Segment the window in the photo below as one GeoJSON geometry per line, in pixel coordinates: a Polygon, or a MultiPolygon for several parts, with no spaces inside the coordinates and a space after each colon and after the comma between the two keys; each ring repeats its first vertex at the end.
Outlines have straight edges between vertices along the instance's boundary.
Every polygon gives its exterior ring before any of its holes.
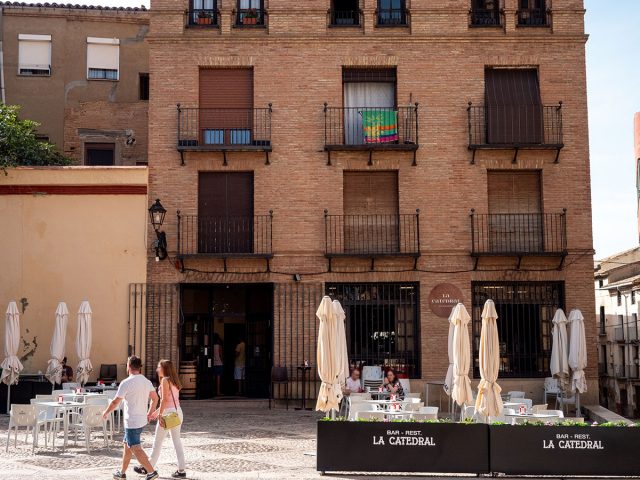
{"type": "Polygon", "coordinates": [[[620,291],[617,291],[617,305],[620,306],[622,305],[622,296],[620,291]]]}
{"type": "Polygon", "coordinates": [[[238,6],[236,20],[236,25],[241,26],[264,25],[264,17],[263,0],[238,0],[238,6]]]}
{"type": "Polygon", "coordinates": [[[119,39],[111,38],[107,38],[87,37],[87,78],[94,80],[119,80],[119,39]]]}
{"type": "Polygon", "coordinates": [[[631,299],[630,297],[631,300],[631,304],[635,304],[636,302],[635,295],[635,291],[633,290],[632,289],[630,295],[631,299]]]}
{"type": "Polygon", "coordinates": [[[518,19],[518,26],[548,26],[548,17],[546,4],[546,0],[519,0],[518,19]]]}
{"type": "Polygon", "coordinates": [[[543,124],[541,100],[537,69],[489,68],[485,70],[485,91],[486,113],[487,143],[501,145],[541,144],[543,140],[543,124]]]}
{"type": "Polygon", "coordinates": [[[604,285],[604,281],[603,279],[599,279],[598,282],[599,289],[600,287],[601,289],[604,285]]]}
{"type": "Polygon", "coordinates": [[[599,333],[603,335],[606,333],[606,317],[605,308],[604,306],[600,306],[600,312],[599,310],[600,316],[600,331],[599,333]]]}
{"type": "Polygon", "coordinates": [[[472,282],[472,301],[474,376],[479,378],[478,352],[482,320],[481,315],[486,300],[492,299],[495,303],[498,316],[497,323],[499,338],[500,358],[499,377],[504,378],[528,378],[549,376],[552,338],[552,320],[556,310],[564,307],[564,282],[472,282]]]}
{"type": "Polygon", "coordinates": [[[405,5],[405,0],[378,0],[378,6],[377,19],[378,25],[386,26],[393,25],[407,25],[407,17],[405,5]]]}
{"type": "Polygon", "coordinates": [[[51,35],[18,34],[18,74],[26,76],[49,76],[51,73],[51,35]]]}
{"type": "Polygon", "coordinates": [[[360,17],[360,11],[359,0],[332,0],[330,15],[330,24],[333,26],[358,26],[361,24],[360,17]]]}
{"type": "Polygon", "coordinates": [[[139,73],[139,100],[148,101],[149,99],[149,73],[139,73]]]}
{"type": "Polygon", "coordinates": [[[115,165],[115,159],[114,154],[115,148],[115,144],[111,143],[85,143],[85,159],[84,164],[88,166],[110,166],[115,165]]]}
{"type": "Polygon", "coordinates": [[[49,143],[50,138],[49,137],[48,135],[40,134],[35,134],[35,136],[36,140],[37,140],[44,143],[49,143]]]}
{"type": "Polygon", "coordinates": [[[470,14],[471,16],[471,25],[480,27],[487,26],[500,26],[502,22],[501,21],[500,4],[499,0],[472,0],[472,6],[470,14]]]}
{"type": "Polygon", "coordinates": [[[419,289],[418,283],[365,283],[361,284],[347,283],[337,284],[327,283],[326,293],[341,302],[346,315],[346,337],[352,366],[366,365],[373,366],[388,366],[413,378],[420,378],[419,307],[418,309],[419,289]]]}
{"type": "Polygon", "coordinates": [[[217,0],[190,0],[190,9],[188,22],[190,25],[211,26],[218,26],[218,19],[217,0]]]}
{"type": "Polygon", "coordinates": [[[348,145],[362,145],[372,143],[398,143],[398,121],[396,107],[396,68],[343,68],[344,127],[344,143],[348,145]],[[367,128],[372,122],[369,117],[378,116],[382,119],[374,122],[379,128],[367,128]]]}

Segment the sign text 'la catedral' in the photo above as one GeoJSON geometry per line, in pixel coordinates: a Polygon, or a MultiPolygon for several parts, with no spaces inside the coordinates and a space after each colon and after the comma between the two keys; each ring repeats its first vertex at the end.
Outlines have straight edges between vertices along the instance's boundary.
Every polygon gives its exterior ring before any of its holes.
{"type": "Polygon", "coordinates": [[[543,440],[543,449],[569,449],[592,450],[603,450],[604,448],[602,441],[591,439],[590,434],[576,434],[572,435],[566,434],[556,434],[555,439],[543,440]]]}
{"type": "Polygon", "coordinates": [[[436,445],[433,437],[423,436],[421,431],[411,431],[409,430],[401,432],[398,430],[387,430],[385,435],[373,436],[373,446],[380,446],[388,445],[395,446],[427,446],[431,447],[436,445]]]}

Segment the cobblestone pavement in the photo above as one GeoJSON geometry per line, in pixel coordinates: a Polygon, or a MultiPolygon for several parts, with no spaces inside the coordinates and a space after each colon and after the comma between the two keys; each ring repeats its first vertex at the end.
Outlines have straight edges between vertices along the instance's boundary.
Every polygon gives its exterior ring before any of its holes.
{"type": "MultiPolygon", "coordinates": [[[[226,400],[222,401],[183,401],[184,414],[183,439],[186,453],[188,478],[195,480],[222,479],[316,479],[320,478],[373,480],[379,478],[390,480],[394,478],[415,479],[415,476],[391,477],[336,475],[322,477],[315,471],[315,437],[316,421],[321,415],[315,412],[278,409],[268,410],[266,401],[226,400]]],[[[120,434],[116,434],[116,441],[106,448],[101,434],[96,434],[91,441],[91,454],[87,454],[82,440],[76,447],[72,439],[65,453],[43,448],[43,438],[40,438],[40,446],[33,453],[31,443],[24,443],[24,430],[19,434],[17,448],[13,444],[13,434],[7,454],[6,449],[8,416],[0,416],[0,478],[11,480],[52,480],[111,479],[111,473],[119,467],[121,452],[120,434]]],[[[162,479],[168,479],[176,469],[175,456],[171,440],[166,438],[158,468],[162,479]]],[[[149,454],[152,442],[152,430],[149,426],[143,434],[143,445],[149,454]]],[[[127,473],[130,479],[142,479],[130,469],[127,473]]]]}

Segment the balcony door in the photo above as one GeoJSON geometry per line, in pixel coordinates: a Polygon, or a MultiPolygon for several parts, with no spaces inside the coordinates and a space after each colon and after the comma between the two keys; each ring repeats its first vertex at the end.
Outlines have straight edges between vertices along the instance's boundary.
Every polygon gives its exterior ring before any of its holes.
{"type": "Polygon", "coordinates": [[[200,142],[204,145],[239,146],[253,144],[253,70],[249,68],[201,68],[199,76],[199,120],[200,142]]]}
{"type": "Polygon", "coordinates": [[[488,176],[489,228],[489,247],[491,252],[498,253],[540,253],[544,251],[544,241],[540,171],[489,171],[488,176]]]}
{"type": "Polygon", "coordinates": [[[516,145],[539,144],[543,143],[543,119],[537,69],[512,69],[490,68],[485,70],[485,88],[487,139],[488,144],[509,145],[516,145]]]}
{"type": "Polygon", "coordinates": [[[343,73],[343,101],[345,109],[344,114],[344,139],[346,145],[362,145],[370,143],[397,142],[398,136],[397,128],[396,95],[396,69],[344,68],[343,73]],[[380,127],[392,127],[395,132],[395,138],[386,137],[378,132],[371,133],[365,132],[365,127],[369,121],[367,116],[378,113],[387,117],[384,122],[378,122],[380,127]]]}
{"type": "Polygon", "coordinates": [[[253,172],[200,172],[198,190],[198,253],[219,255],[234,254],[249,254],[253,252],[253,232],[254,228],[253,207],[253,172]]]}
{"type": "Polygon", "coordinates": [[[391,254],[399,252],[399,219],[398,182],[397,171],[359,172],[345,170],[343,178],[343,200],[344,222],[343,230],[344,240],[344,252],[348,254],[391,254]]]}

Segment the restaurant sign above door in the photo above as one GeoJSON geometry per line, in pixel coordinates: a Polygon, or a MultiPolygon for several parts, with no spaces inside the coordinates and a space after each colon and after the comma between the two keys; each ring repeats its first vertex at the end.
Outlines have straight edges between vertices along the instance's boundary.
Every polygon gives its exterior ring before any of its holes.
{"type": "Polygon", "coordinates": [[[429,307],[434,314],[441,317],[449,317],[452,310],[457,304],[463,302],[463,296],[461,290],[453,284],[444,283],[435,286],[431,291],[428,298],[429,307]]]}

